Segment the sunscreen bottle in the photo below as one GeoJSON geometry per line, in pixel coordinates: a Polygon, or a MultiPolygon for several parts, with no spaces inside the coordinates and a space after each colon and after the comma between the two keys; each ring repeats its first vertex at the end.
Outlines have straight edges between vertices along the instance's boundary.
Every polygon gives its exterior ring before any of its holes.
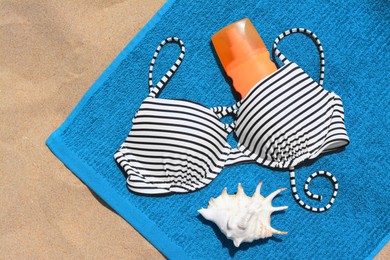
{"type": "Polygon", "coordinates": [[[276,66],[270,59],[270,55],[264,43],[253,25],[248,18],[246,18],[235,22],[225,27],[212,36],[212,42],[217,54],[226,73],[232,79],[234,89],[240,94],[242,99],[243,99],[254,85],[267,76],[277,70],[276,66]]]}

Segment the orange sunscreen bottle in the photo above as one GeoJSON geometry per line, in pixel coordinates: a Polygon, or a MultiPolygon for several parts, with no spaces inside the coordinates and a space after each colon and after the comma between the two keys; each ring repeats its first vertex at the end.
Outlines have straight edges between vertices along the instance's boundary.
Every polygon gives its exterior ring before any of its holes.
{"type": "Polygon", "coordinates": [[[244,98],[253,86],[268,75],[277,70],[276,66],[270,59],[270,55],[264,43],[253,25],[248,18],[244,18],[225,27],[212,36],[212,42],[224,69],[228,76],[232,79],[234,89],[244,98]]]}

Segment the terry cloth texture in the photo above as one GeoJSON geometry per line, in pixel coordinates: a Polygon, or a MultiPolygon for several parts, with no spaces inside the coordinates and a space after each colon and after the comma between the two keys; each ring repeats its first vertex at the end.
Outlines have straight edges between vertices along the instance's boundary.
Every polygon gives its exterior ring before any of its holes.
{"type": "MultiPolygon", "coordinates": [[[[47,144],[61,161],[164,254],[171,259],[225,259],[230,257],[240,259],[292,259],[321,258],[332,259],[373,257],[390,238],[389,138],[390,126],[389,113],[390,93],[388,89],[389,74],[385,63],[389,60],[388,31],[390,19],[386,4],[380,1],[308,1],[300,3],[275,0],[255,1],[250,0],[225,3],[220,1],[177,1],[168,2],[118,56],[86,94],[66,121],[49,137],[47,144]],[[297,188],[304,199],[303,184],[310,173],[323,168],[332,172],[339,181],[339,193],[330,211],[319,214],[308,212],[296,204],[290,192],[286,191],[273,200],[275,206],[288,205],[290,209],[272,216],[272,227],[289,233],[249,244],[245,243],[237,249],[212,223],[204,220],[196,210],[207,206],[209,198],[218,196],[225,186],[230,194],[236,192],[238,182],[242,183],[244,189],[249,195],[261,180],[265,183],[262,194],[267,195],[280,187],[289,187],[289,172],[272,170],[255,164],[247,164],[225,168],[207,187],[192,193],[158,197],[140,196],[128,191],[125,179],[112,156],[125,139],[132,125],[132,118],[148,93],[148,78],[149,64],[156,46],[165,38],[176,35],[186,43],[186,58],[160,97],[194,100],[208,107],[233,104],[235,102],[209,38],[221,28],[247,16],[255,26],[270,50],[274,39],[283,31],[295,27],[303,27],[315,32],[323,44],[326,62],[324,88],[341,96],[344,105],[346,126],[351,142],[343,152],[326,155],[299,169],[296,175],[297,188]]],[[[292,61],[298,64],[315,79],[318,79],[319,60],[315,47],[309,38],[295,34],[281,42],[279,49],[292,61]]],[[[175,61],[179,52],[176,45],[163,47],[156,64],[154,76],[157,81],[175,61]]],[[[332,188],[327,178],[313,180],[310,188],[313,193],[324,194],[324,203],[329,200],[332,188]]],[[[309,202],[320,207],[321,202],[309,202]]],[[[234,146],[232,137],[228,141],[234,146]]]]}

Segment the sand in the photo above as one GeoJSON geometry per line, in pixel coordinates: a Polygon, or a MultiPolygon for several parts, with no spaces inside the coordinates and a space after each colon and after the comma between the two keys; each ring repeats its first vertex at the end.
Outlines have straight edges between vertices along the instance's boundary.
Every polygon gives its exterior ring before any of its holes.
{"type": "MultiPolygon", "coordinates": [[[[0,1],[0,118],[1,122],[0,135],[0,168],[1,172],[0,187],[1,192],[0,203],[0,259],[49,259],[68,258],[83,259],[87,258],[106,259],[165,259],[162,255],[134,229],[102,201],[62,164],[49,150],[45,145],[45,140],[66,118],[92,84],[124,47],[157,11],[164,4],[164,0],[136,0],[126,1],[112,0],[54,1],[34,0],[36,1],[0,1]]],[[[390,244],[376,258],[383,259],[390,256],[390,244]]]]}

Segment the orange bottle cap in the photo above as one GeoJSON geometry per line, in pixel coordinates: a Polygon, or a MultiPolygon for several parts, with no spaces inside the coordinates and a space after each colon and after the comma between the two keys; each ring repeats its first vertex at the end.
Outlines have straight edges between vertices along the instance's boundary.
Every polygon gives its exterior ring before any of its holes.
{"type": "Polygon", "coordinates": [[[232,80],[234,89],[244,98],[254,85],[277,69],[274,63],[270,60],[269,53],[263,41],[253,25],[247,17],[225,27],[212,36],[212,42],[222,65],[226,73],[232,80]]]}
{"type": "Polygon", "coordinates": [[[266,51],[268,52],[264,43],[253,25],[249,19],[245,18],[229,25],[225,27],[212,36],[212,42],[219,58],[225,70],[227,70],[244,61],[250,58],[254,54],[262,51],[266,51]]]}

